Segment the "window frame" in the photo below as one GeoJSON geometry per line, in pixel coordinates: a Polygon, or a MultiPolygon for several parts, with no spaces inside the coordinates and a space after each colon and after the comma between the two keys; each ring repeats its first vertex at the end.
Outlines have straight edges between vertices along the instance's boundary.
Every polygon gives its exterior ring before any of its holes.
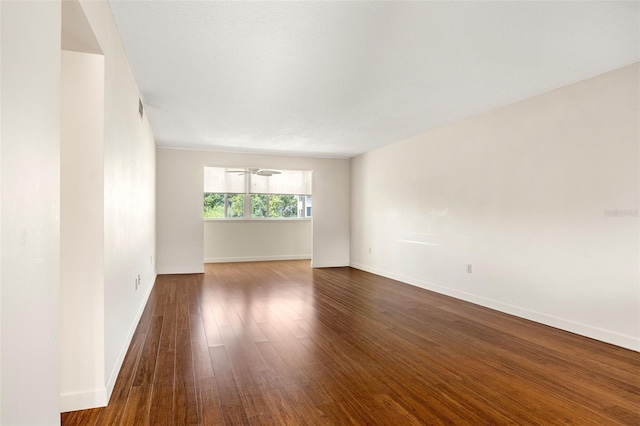
{"type": "Polygon", "coordinates": [[[204,210],[203,213],[203,219],[206,221],[223,221],[227,220],[232,221],[240,221],[244,220],[255,221],[275,221],[282,220],[286,221],[305,220],[312,220],[313,214],[310,216],[307,215],[307,204],[306,206],[307,197],[312,197],[312,195],[288,194],[260,194],[244,192],[246,193],[218,193],[211,192],[202,194],[220,194],[224,196],[223,201],[223,217],[204,217],[204,210]],[[251,195],[266,195],[266,210],[268,215],[269,210],[270,196],[275,195],[290,195],[298,198],[297,201],[302,203],[302,209],[295,208],[298,213],[302,212],[302,216],[290,217],[273,217],[267,216],[261,217],[253,216],[251,201],[251,195]],[[236,216],[228,217],[228,211],[229,204],[228,202],[229,195],[242,195],[243,199],[243,216],[236,216]]]}
{"type": "Polygon", "coordinates": [[[244,192],[223,193],[219,192],[203,192],[203,194],[220,194],[224,195],[223,203],[223,217],[204,217],[204,208],[203,211],[203,220],[208,221],[259,221],[263,221],[267,220],[274,221],[283,220],[287,221],[304,220],[312,220],[313,216],[313,208],[311,216],[307,216],[306,202],[308,197],[313,197],[313,194],[286,194],[254,193],[250,192],[251,179],[248,175],[244,185],[244,192]],[[302,208],[300,211],[296,205],[296,213],[302,213],[302,216],[290,217],[268,217],[270,196],[274,195],[286,195],[293,196],[298,198],[298,202],[302,201],[302,208]],[[254,217],[252,214],[252,195],[267,195],[267,216],[263,217],[254,217]],[[228,199],[229,195],[242,195],[243,199],[243,216],[228,217],[228,199]]]}

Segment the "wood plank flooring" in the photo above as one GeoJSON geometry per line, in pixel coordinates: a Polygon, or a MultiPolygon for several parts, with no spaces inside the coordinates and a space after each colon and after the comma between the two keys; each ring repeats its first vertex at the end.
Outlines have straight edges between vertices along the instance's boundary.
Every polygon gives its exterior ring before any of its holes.
{"type": "Polygon", "coordinates": [[[550,425],[563,424],[596,425],[619,424],[640,425],[640,354],[349,268],[310,269],[308,261],[208,264],[204,275],[169,275],[159,276],[133,338],[108,407],[61,414],[63,425],[332,425],[355,424],[362,425],[487,424],[550,425]]]}

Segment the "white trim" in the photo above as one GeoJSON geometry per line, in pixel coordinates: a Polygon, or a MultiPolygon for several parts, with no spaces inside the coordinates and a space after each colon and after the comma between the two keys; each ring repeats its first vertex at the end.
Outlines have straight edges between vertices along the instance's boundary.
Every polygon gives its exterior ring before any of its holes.
{"type": "Polygon", "coordinates": [[[60,393],[60,408],[61,412],[75,411],[93,408],[105,407],[108,404],[107,389],[104,387],[96,389],[78,392],[60,393]]]}
{"type": "Polygon", "coordinates": [[[422,288],[472,303],[539,323],[601,341],[635,351],[640,352],[640,338],[621,334],[539,312],[461,291],[444,286],[386,271],[354,262],[350,262],[351,267],[422,288]]]}
{"type": "Polygon", "coordinates": [[[198,266],[192,267],[179,266],[159,267],[157,273],[158,275],[171,274],[200,274],[204,273],[204,267],[202,264],[198,264],[198,266]]]}
{"type": "Polygon", "coordinates": [[[295,157],[302,158],[338,159],[349,159],[359,154],[357,153],[345,154],[323,153],[298,151],[276,152],[269,150],[247,149],[236,149],[228,147],[195,146],[187,147],[179,147],[167,145],[162,145],[157,144],[157,149],[184,151],[198,151],[213,152],[233,154],[255,154],[267,156],[295,157]]]}
{"type": "Polygon", "coordinates": [[[129,348],[135,331],[137,327],[147,303],[151,292],[155,284],[157,278],[157,274],[154,274],[152,282],[153,284],[149,286],[137,313],[131,325],[114,366],[110,374],[107,382],[106,391],[107,402],[109,400],[114,388],[116,380],[120,371],[126,354],[129,348]]]}
{"type": "Polygon", "coordinates": [[[289,255],[267,256],[260,256],[238,257],[228,257],[206,258],[204,259],[204,263],[222,263],[243,262],[266,261],[296,260],[305,259],[311,259],[311,254],[306,254],[304,255],[289,255]]]}
{"type": "Polygon", "coordinates": [[[336,260],[332,261],[317,261],[317,260],[312,262],[312,268],[321,268],[342,267],[346,267],[350,266],[349,262],[339,261],[336,260]]]}
{"type": "Polygon", "coordinates": [[[296,217],[294,218],[240,218],[203,218],[204,222],[237,222],[241,223],[252,222],[277,222],[281,221],[285,222],[306,221],[311,221],[313,217],[296,217]]]}
{"type": "Polygon", "coordinates": [[[127,351],[128,351],[133,336],[149,298],[157,277],[155,273],[152,280],[153,285],[149,286],[134,320],[130,328],[110,376],[106,386],[101,388],[90,390],[76,392],[60,393],[60,402],[61,412],[75,411],[85,409],[103,407],[107,406],[110,397],[113,391],[117,377],[119,373],[127,351]]]}

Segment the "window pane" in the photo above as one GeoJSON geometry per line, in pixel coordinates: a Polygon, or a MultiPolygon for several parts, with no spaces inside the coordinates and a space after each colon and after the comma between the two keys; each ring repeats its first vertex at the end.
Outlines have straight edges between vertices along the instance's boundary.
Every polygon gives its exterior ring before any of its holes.
{"type": "Polygon", "coordinates": [[[312,217],[312,196],[310,195],[306,195],[305,198],[305,202],[306,212],[305,217],[312,217]]]}
{"type": "Polygon", "coordinates": [[[298,197],[294,195],[281,195],[282,199],[283,211],[283,217],[290,218],[294,218],[298,217],[298,197]]]}
{"type": "Polygon", "coordinates": [[[244,218],[244,196],[250,196],[250,217],[255,218],[298,218],[311,217],[312,211],[312,197],[307,195],[271,194],[242,194],[204,193],[203,216],[206,218],[244,218]]]}
{"type": "Polygon", "coordinates": [[[304,200],[304,196],[300,195],[298,195],[296,196],[297,204],[297,217],[301,218],[304,217],[304,209],[303,211],[304,203],[303,205],[304,200]]]}
{"type": "Polygon", "coordinates": [[[293,218],[297,217],[298,209],[298,198],[294,195],[269,195],[269,217],[274,218],[293,218]]]}
{"type": "Polygon", "coordinates": [[[251,216],[261,218],[268,217],[267,205],[268,203],[268,195],[264,194],[251,194],[251,216]]]}
{"type": "Polygon", "coordinates": [[[224,194],[210,193],[204,193],[204,218],[224,218],[224,194]]]}
{"type": "Polygon", "coordinates": [[[244,211],[244,194],[227,194],[227,217],[230,218],[236,217],[240,218],[243,217],[244,211]]]}

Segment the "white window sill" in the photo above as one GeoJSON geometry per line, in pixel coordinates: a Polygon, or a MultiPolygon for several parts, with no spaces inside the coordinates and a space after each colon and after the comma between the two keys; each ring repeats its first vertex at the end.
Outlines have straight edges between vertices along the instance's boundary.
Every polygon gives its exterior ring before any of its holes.
{"type": "Polygon", "coordinates": [[[310,221],[313,219],[310,217],[306,218],[252,218],[248,219],[242,218],[202,218],[206,222],[219,222],[217,221],[224,222],[263,222],[286,221],[290,222],[295,221],[310,221]]]}

